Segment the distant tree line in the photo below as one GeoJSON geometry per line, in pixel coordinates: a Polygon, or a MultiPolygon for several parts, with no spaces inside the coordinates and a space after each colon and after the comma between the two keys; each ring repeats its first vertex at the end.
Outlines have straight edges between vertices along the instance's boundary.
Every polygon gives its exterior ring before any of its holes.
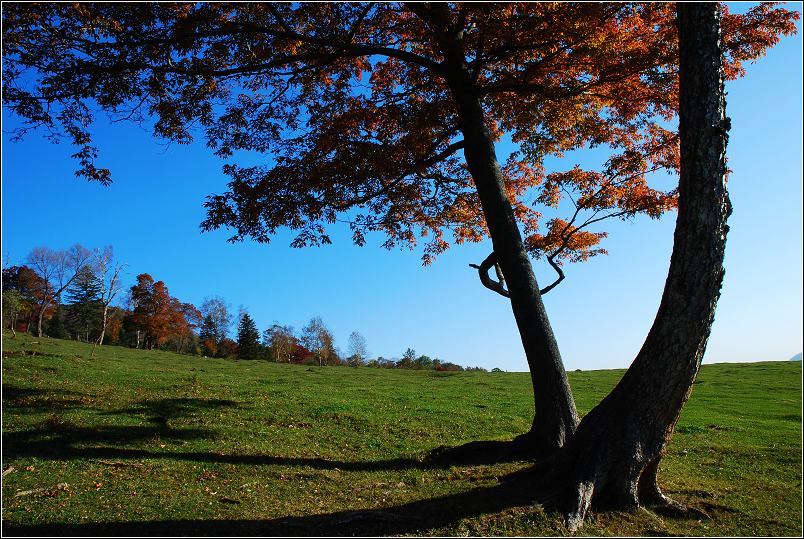
{"type": "Polygon", "coordinates": [[[400,359],[370,358],[365,337],[356,330],[350,334],[345,355],[335,345],[335,338],[321,317],[316,315],[297,333],[292,326],[275,322],[261,333],[246,309],[242,307],[235,318],[227,301],[217,296],[208,297],[197,307],[170,295],[167,285],[145,272],[136,276],[136,282],[126,290],[122,283],[122,273],[126,266],[116,259],[112,246],[91,250],[77,244],[67,249],[57,250],[39,246],[30,252],[24,264],[5,267],[2,271],[2,323],[15,337],[18,330],[38,336],[73,339],[93,344],[93,354],[97,345],[116,345],[142,349],[159,349],[218,358],[264,360],[281,363],[327,366],[343,366],[447,371],[484,370],[478,367],[467,369],[457,364],[418,354],[409,347],[400,359]],[[236,317],[236,335],[229,337],[236,317]]]}

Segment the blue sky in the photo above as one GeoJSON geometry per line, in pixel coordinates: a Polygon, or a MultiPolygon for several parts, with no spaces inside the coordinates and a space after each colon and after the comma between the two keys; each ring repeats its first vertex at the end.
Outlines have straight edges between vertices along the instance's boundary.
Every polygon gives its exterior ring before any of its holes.
{"type": "MultiPolygon", "coordinates": [[[[89,247],[113,244],[118,257],[129,264],[127,286],[143,271],[165,282],[174,297],[199,305],[207,296],[221,295],[234,309],[246,307],[262,331],[275,320],[299,329],[313,316],[320,315],[335,334],[336,344],[345,352],[349,332],[358,329],[366,338],[371,356],[400,357],[409,346],[424,354],[465,365],[516,371],[528,370],[508,301],[483,288],[468,263],[478,263],[491,251],[487,244],[452,247],[430,267],[421,267],[420,251],[386,251],[378,234],[363,248],[352,246],[347,228],[333,228],[334,245],[300,250],[288,247],[293,235],[282,231],[270,244],[226,243],[227,232],[200,233],[204,196],[224,191],[223,161],[211,155],[201,142],[188,146],[163,146],[146,131],[130,125],[107,125],[100,119],[97,128],[102,164],[112,169],[115,181],[109,188],[75,179],[70,145],[52,145],[35,134],[20,143],[10,143],[4,132],[2,154],[2,256],[20,264],[34,246],[65,247],[77,242],[89,247]]],[[[728,148],[733,209],[726,254],[726,278],[704,362],[785,360],[802,351],[802,44],[801,34],[785,39],[755,64],[747,66],[747,77],[727,84],[727,114],[733,119],[728,148]]],[[[675,216],[674,212],[661,219],[606,223],[608,255],[565,267],[567,279],[544,298],[568,370],[628,367],[654,319],[668,267],[675,216]]],[[[590,156],[580,153],[552,163],[558,170],[585,163],[590,156]]],[[[554,278],[549,266],[536,262],[537,279],[545,285],[554,278]]],[[[3,110],[4,131],[15,123],[3,110]]]]}

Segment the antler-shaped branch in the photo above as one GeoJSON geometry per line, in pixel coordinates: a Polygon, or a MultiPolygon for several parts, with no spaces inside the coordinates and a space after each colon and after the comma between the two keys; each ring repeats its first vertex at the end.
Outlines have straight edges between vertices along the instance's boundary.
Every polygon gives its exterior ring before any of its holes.
{"type": "MultiPolygon", "coordinates": [[[[475,264],[469,264],[470,267],[478,269],[481,282],[485,287],[505,297],[510,297],[509,293],[505,288],[505,279],[500,266],[497,260],[496,253],[492,252],[479,266],[475,264]],[[491,278],[488,273],[493,266],[498,279],[497,282],[491,278]]],[[[558,279],[548,286],[540,290],[540,294],[546,294],[562,281],[566,277],[558,264],[553,259],[558,252],[556,252],[548,257],[548,261],[558,274],[558,279]]]]}
{"type": "Polygon", "coordinates": [[[566,278],[564,273],[560,267],[554,260],[555,256],[561,251],[558,250],[546,258],[549,263],[557,273],[558,275],[557,279],[551,284],[544,288],[539,290],[542,296],[550,291],[562,281],[566,278]]]}
{"type": "Polygon", "coordinates": [[[468,264],[472,267],[478,269],[481,282],[485,287],[505,297],[510,297],[509,292],[504,288],[505,280],[501,269],[497,261],[497,257],[495,252],[492,252],[479,266],[475,264],[468,264]],[[499,280],[497,281],[493,280],[488,273],[493,266],[499,280]]]}

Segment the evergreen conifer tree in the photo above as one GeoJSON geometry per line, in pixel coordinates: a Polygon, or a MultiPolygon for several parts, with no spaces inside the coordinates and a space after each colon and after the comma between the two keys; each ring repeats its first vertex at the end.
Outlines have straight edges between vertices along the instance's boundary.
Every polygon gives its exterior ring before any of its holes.
{"type": "Polygon", "coordinates": [[[259,359],[259,332],[255,323],[248,314],[244,312],[241,317],[238,327],[238,339],[239,357],[242,359],[259,359]]]}
{"type": "Polygon", "coordinates": [[[68,336],[67,331],[64,324],[65,312],[66,309],[62,305],[58,305],[48,323],[46,335],[55,338],[67,338],[68,336]]]}
{"type": "Polygon", "coordinates": [[[78,339],[88,342],[99,328],[101,316],[100,285],[97,277],[90,267],[84,266],[79,272],[67,291],[67,301],[69,308],[65,322],[68,331],[76,335],[78,339]]]}

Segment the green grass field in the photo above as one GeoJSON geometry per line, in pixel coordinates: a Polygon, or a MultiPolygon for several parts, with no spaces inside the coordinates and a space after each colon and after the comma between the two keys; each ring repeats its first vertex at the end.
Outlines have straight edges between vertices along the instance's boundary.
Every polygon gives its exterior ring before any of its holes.
{"type": "MultiPolygon", "coordinates": [[[[509,439],[529,428],[532,411],[531,387],[526,373],[449,373],[279,365],[263,362],[218,360],[106,346],[89,360],[89,346],[74,342],[3,334],[3,469],[13,466],[3,479],[3,534],[159,535],[242,535],[566,535],[559,515],[538,506],[506,503],[498,479],[528,463],[439,467],[421,460],[430,449],[482,439],[509,439]]],[[[667,494],[706,513],[711,519],[672,519],[643,510],[635,513],[597,512],[578,535],[799,535],[802,531],[801,362],[704,365],[663,463],[660,478],[667,494]]],[[[570,372],[569,376],[581,414],[587,411],[612,388],[623,371],[570,372]]]]}

